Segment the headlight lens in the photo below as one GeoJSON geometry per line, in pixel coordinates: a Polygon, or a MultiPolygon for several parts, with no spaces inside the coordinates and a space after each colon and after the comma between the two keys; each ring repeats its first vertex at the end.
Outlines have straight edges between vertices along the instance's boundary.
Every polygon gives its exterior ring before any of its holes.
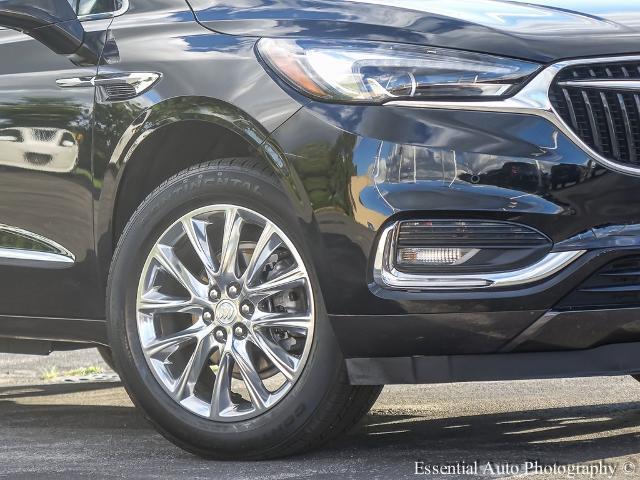
{"type": "Polygon", "coordinates": [[[507,97],[526,81],[541,66],[524,61],[468,52],[403,44],[292,39],[275,39],[263,38],[258,42],[257,49],[260,56],[282,79],[305,94],[318,99],[343,102],[376,103],[399,99],[459,99],[463,100],[507,97]]]}

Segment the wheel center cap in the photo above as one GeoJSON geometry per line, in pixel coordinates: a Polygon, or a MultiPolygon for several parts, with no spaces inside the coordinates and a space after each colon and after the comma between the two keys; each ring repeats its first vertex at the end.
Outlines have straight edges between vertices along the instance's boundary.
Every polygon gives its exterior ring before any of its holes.
{"type": "Polygon", "coordinates": [[[224,300],[219,302],[215,309],[215,319],[220,323],[226,325],[233,323],[237,313],[236,307],[234,303],[228,300],[224,300]]]}

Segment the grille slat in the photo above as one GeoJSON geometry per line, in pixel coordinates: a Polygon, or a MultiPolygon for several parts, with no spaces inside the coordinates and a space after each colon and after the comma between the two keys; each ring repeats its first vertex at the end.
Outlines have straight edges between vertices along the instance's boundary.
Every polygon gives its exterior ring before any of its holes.
{"type": "Polygon", "coordinates": [[[595,145],[597,146],[599,150],[603,150],[603,145],[601,139],[599,130],[596,121],[593,108],[588,95],[586,91],[581,92],[583,99],[588,115],[588,119],[591,131],[595,145]]]}
{"type": "Polygon", "coordinates": [[[640,276],[640,270],[636,271],[626,271],[622,270],[624,271],[616,271],[605,273],[601,273],[601,275],[606,276],[640,276]]]}
{"type": "Polygon", "coordinates": [[[572,127],[573,126],[574,130],[578,130],[579,128],[575,110],[574,105],[568,90],[565,88],[563,88],[562,91],[565,99],[571,122],[572,127]]]}
{"type": "Polygon", "coordinates": [[[600,92],[600,97],[605,114],[606,121],[608,129],[609,136],[609,140],[611,144],[612,153],[615,159],[620,157],[620,147],[618,143],[614,122],[612,114],[611,108],[604,92],[600,92]]]}
{"type": "Polygon", "coordinates": [[[626,106],[626,103],[623,95],[618,92],[617,97],[623,116],[623,119],[626,136],[627,148],[629,152],[631,162],[635,163],[637,159],[637,155],[635,145],[634,138],[631,126],[632,125],[630,116],[626,106]]]}
{"type": "Polygon", "coordinates": [[[615,286],[601,287],[585,288],[579,289],[579,292],[588,293],[617,293],[634,292],[636,295],[639,291],[638,285],[629,285],[625,286],[615,286]]]}
{"type": "Polygon", "coordinates": [[[628,165],[640,167],[640,95],[630,88],[613,89],[597,85],[597,81],[611,81],[640,80],[640,61],[626,61],[587,65],[578,65],[565,68],[558,74],[551,87],[549,94],[552,105],[558,114],[575,133],[582,140],[600,155],[610,160],[628,165]],[[586,85],[579,82],[589,82],[586,85]]]}

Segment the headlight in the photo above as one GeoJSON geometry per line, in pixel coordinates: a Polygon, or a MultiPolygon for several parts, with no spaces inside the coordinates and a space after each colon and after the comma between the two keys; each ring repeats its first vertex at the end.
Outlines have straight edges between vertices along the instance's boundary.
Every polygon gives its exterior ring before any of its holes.
{"type": "Polygon", "coordinates": [[[260,56],[282,79],[303,93],[317,99],[344,102],[377,103],[400,99],[483,99],[508,96],[520,87],[540,66],[536,64],[519,60],[447,49],[424,47],[403,44],[292,39],[275,39],[263,38],[258,42],[257,49],[260,56]]]}

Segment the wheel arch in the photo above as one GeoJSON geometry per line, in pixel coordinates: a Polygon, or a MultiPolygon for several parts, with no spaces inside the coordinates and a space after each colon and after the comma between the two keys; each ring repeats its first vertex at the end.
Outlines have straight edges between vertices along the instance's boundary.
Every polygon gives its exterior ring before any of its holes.
{"type": "Polygon", "coordinates": [[[309,199],[301,182],[284,153],[269,137],[270,133],[258,122],[241,110],[231,104],[209,97],[176,97],[159,102],[143,112],[134,120],[120,137],[114,149],[105,172],[97,204],[95,221],[96,247],[102,277],[105,283],[115,247],[125,225],[141,201],[165,180],[181,170],[205,161],[240,156],[250,156],[261,160],[270,165],[299,214],[309,223],[313,216],[309,199]]]}

